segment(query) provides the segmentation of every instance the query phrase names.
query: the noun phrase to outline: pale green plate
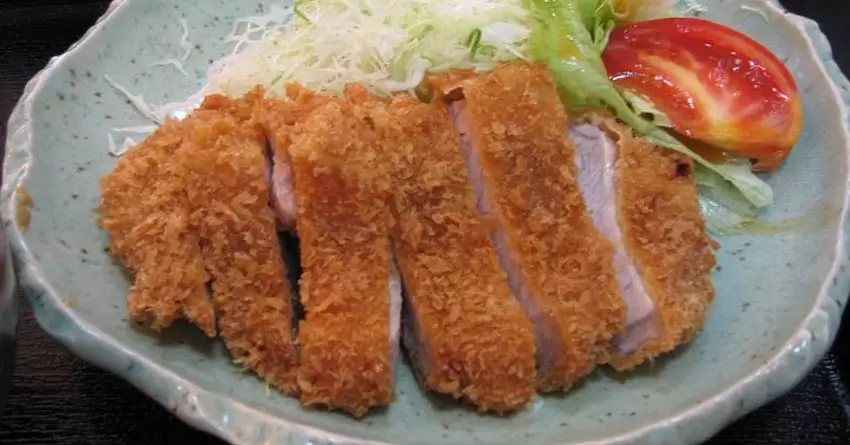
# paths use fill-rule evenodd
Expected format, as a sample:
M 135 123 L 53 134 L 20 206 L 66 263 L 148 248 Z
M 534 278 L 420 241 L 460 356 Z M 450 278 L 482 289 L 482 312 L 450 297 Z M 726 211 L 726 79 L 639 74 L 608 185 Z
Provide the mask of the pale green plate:
M 105 74 L 155 103 L 181 100 L 200 87 L 207 64 L 230 49 L 220 40 L 231 31 L 232 19 L 258 13 L 258 2 L 223 0 L 118 0 L 84 38 L 32 80 L 10 119 L 2 194 L 2 213 L 23 285 L 41 326 L 82 358 L 122 376 L 190 424 L 237 444 L 397 443 L 402 444 L 691 444 L 704 440 L 735 419 L 787 391 L 811 369 L 832 344 L 850 288 L 846 238 L 848 166 L 848 83 L 832 60 L 828 44 L 814 23 L 787 13 L 774 1 L 704 0 L 710 18 L 744 31 L 774 50 L 794 72 L 804 97 L 806 123 L 801 141 L 785 167 L 770 179 L 778 199 L 767 218 L 805 217 L 798 230 L 774 236 L 724 238 L 719 256 L 722 269 L 716 274 L 717 299 L 705 331 L 692 346 L 622 381 L 600 371 L 566 397 L 540 397 L 528 410 L 509 418 L 483 417 L 459 406 L 438 404 L 421 393 L 406 366 L 401 366 L 396 401 L 387 411 L 358 422 L 343 415 L 302 410 L 297 401 L 268 391 L 263 383 L 233 366 L 219 343 L 207 341 L 185 325 L 160 337 L 130 325 L 123 305 L 129 284 L 122 269 L 103 251 L 108 239 L 96 226 L 92 209 L 99 204 L 98 179 L 113 168 L 116 160 L 107 154 L 106 128 L 147 124 L 104 79 Z M 187 62 L 188 77 L 169 67 L 149 67 L 153 61 L 180 57 L 181 17 L 188 21 L 191 41 L 200 43 Z M 14 221 L 22 184 L 34 199 L 30 226 L 24 231 Z

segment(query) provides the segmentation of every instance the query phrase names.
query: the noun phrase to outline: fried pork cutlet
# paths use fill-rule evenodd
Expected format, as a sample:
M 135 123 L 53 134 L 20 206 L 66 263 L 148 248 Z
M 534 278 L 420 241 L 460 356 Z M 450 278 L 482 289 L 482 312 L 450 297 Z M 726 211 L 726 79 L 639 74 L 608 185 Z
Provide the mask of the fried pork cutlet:
M 292 169 L 288 152 L 289 147 L 292 143 L 290 138 L 293 126 L 304 119 L 318 107 L 327 103 L 332 99 L 328 96 L 321 95 L 294 84 L 286 87 L 287 99 L 267 99 L 262 107 L 260 118 L 270 141 L 272 166 L 271 183 L 271 201 L 282 228 L 288 230 L 294 229 L 297 216 L 297 205 L 292 177 Z
M 389 296 L 390 300 L 390 334 L 389 343 L 391 364 L 393 368 L 393 375 L 395 375 L 400 345 L 400 339 L 402 320 L 402 279 L 398 269 L 397 260 L 391 245 L 390 250 Z M 383 109 L 383 106 L 390 102 L 386 99 L 375 96 L 362 86 L 358 84 L 350 84 L 345 87 L 343 98 L 352 107 L 356 117 L 367 124 L 369 128 L 374 130 L 375 126 L 371 110 Z M 391 160 L 387 157 L 393 148 L 391 141 L 387 140 L 386 136 L 376 132 L 384 157 L 385 167 L 391 172 L 389 178 L 390 182 L 395 178 L 392 174 L 395 164 L 390 164 Z M 390 221 L 395 224 L 394 220 Z
M 545 68 L 525 63 L 501 65 L 490 73 L 461 80 L 436 93 L 444 100 L 450 101 L 456 127 L 461 134 L 471 181 L 479 199 L 479 211 L 493 220 L 492 237 L 512 290 L 535 327 L 538 366 L 537 385 L 541 391 L 567 390 L 599 364 L 608 361 L 611 340 L 624 329 L 626 312 L 612 263 L 614 251 L 610 243 L 593 225 L 579 187 L 574 147 L 565 140 L 567 120 L 554 85 Z
M 116 168 L 101 180 L 102 204 L 99 208 L 99 226 L 105 230 L 111 239 L 110 249 L 135 276 L 127 300 L 129 316 L 138 321 L 149 321 L 152 329 L 157 330 L 168 327 L 178 318 L 185 317 L 210 337 L 216 336 L 216 323 L 213 306 L 206 289 L 208 279 L 200 249 L 200 234 L 192 225 L 191 216 L 195 208 L 187 196 L 184 184 L 186 173 L 184 166 L 174 159 L 186 136 L 194 130 L 196 119 L 190 118 L 183 121 L 169 120 L 149 137 L 119 160 Z
M 297 356 L 293 339 L 293 319 L 292 298 L 275 226 L 274 212 L 269 208 L 269 187 L 266 177 L 265 137 L 255 117 L 262 95 L 258 92 L 235 101 L 219 96 L 210 96 L 195 114 L 199 122 L 184 143 L 179 159 L 192 174 L 187 190 L 190 201 L 196 203 L 194 217 L 202 239 L 201 249 L 206 267 L 212 278 L 212 293 L 222 337 L 235 362 L 255 371 L 262 378 L 288 394 L 297 394 Z
M 620 236 L 612 236 L 613 230 L 603 230 L 618 247 L 632 271 L 627 272 L 632 283 L 632 293 L 624 292 L 633 324 L 615 344 L 611 365 L 620 370 L 627 370 L 692 340 L 701 329 L 715 294 L 710 275 L 715 263 L 712 241 L 705 232 L 704 221 L 699 211 L 696 187 L 691 174 L 693 168 L 692 161 L 684 156 L 652 145 L 637 137 L 610 117 L 589 116 L 575 126 L 574 134 L 584 164 L 605 165 L 596 173 L 608 178 L 598 201 L 609 210 L 605 225 L 619 232 Z M 622 280 L 623 268 L 617 271 Z
M 401 269 L 406 291 L 404 343 L 409 352 L 421 384 L 426 389 L 466 399 L 483 411 L 507 412 L 521 408 L 531 400 L 535 391 L 535 351 L 533 329 L 511 294 L 488 236 L 487 228 L 477 213 L 460 147 L 460 142 L 443 104 L 428 105 L 406 98 L 398 98 L 389 106 L 375 107 L 370 114 L 380 135 L 394 157 L 394 211 L 398 220 L 393 235 L 396 257 Z
M 220 333 L 235 360 L 287 393 L 296 392 L 297 359 L 293 342 L 291 298 L 275 229 L 273 212 L 268 207 L 269 190 L 265 177 L 264 137 L 253 119 L 263 92 L 256 90 L 241 100 L 232 101 L 221 96 L 209 96 L 200 109 L 181 122 L 171 121 L 121 159 L 117 168 L 102 180 L 101 225 L 112 238 L 112 249 L 136 275 L 127 303 L 133 318 L 153 318 L 152 326 L 157 329 L 167 326 L 176 317 L 183 314 L 210 336 L 215 335 L 216 316 Z M 206 286 L 212 279 L 212 299 L 207 295 Z
M 299 326 L 301 365 L 298 377 L 302 403 L 308 406 L 323 406 L 346 411 L 357 417 L 363 416 L 371 407 L 389 404 L 393 396 L 394 376 L 394 359 L 391 346 L 391 315 L 390 280 L 392 272 L 389 237 L 391 218 L 388 208 L 390 187 L 388 169 L 382 153 L 382 144 L 365 120 L 358 118 L 354 105 L 344 100 L 337 100 L 319 107 L 293 129 L 289 150 L 297 202 L 297 230 L 300 241 L 301 267 L 300 294 L 306 317 Z

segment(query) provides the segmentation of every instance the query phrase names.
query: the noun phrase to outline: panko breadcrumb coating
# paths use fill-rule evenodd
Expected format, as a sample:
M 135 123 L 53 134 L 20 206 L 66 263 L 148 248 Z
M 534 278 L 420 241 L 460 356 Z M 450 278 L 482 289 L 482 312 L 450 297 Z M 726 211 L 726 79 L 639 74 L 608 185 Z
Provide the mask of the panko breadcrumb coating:
M 371 114 L 379 134 L 394 159 L 394 210 L 398 223 L 393 235 L 395 250 L 407 291 L 408 329 L 405 340 L 424 388 L 467 400 L 483 411 L 507 412 L 522 408 L 533 398 L 535 391 L 535 346 L 532 326 L 511 294 L 488 236 L 487 228 L 477 214 L 460 146 L 460 141 L 442 104 L 424 104 L 409 98 L 398 97 L 389 107 L 375 107 Z
M 199 110 L 180 122 L 170 121 L 141 145 L 133 149 L 119 161 L 119 167 L 102 180 L 101 225 L 112 237 L 112 249 L 136 275 L 127 304 L 134 318 L 152 317 L 154 329 L 164 327 L 183 313 L 209 335 L 215 335 L 215 314 L 220 332 L 234 360 L 287 393 L 296 393 L 297 356 L 293 342 L 291 297 L 275 228 L 273 213 L 268 206 L 269 188 L 266 178 L 265 138 L 255 118 L 263 91 L 256 90 L 240 100 L 231 100 L 221 96 L 209 96 Z M 206 286 L 211 279 L 212 301 L 207 297 Z
M 190 118 L 183 121 L 170 120 L 144 141 L 120 159 L 115 169 L 101 179 L 102 204 L 99 208 L 99 224 L 111 238 L 110 249 L 135 276 L 127 300 L 129 316 L 138 321 L 149 321 L 153 330 L 169 327 L 177 318 L 185 317 L 211 337 L 216 335 L 216 325 L 213 306 L 206 289 L 208 279 L 200 249 L 200 234 L 192 224 L 191 215 L 194 210 L 184 187 L 185 167 L 174 160 L 186 136 L 194 127 L 196 119 Z
M 482 198 L 487 201 L 499 230 L 497 244 L 516 296 L 521 300 L 537 331 L 538 365 L 538 389 L 542 391 L 567 390 L 592 371 L 596 365 L 608 361 L 611 340 L 624 329 L 626 309 L 620 293 L 612 263 L 613 246 L 593 225 L 579 187 L 575 162 L 575 147 L 566 142 L 567 119 L 552 79 L 543 67 L 521 62 L 501 65 L 492 72 L 455 83 L 463 97 L 453 105 L 459 128 L 467 139 L 473 177 L 480 169 Z M 445 100 L 459 99 L 454 89 L 443 94 Z
M 372 407 L 388 404 L 393 398 L 393 365 L 389 348 L 390 328 L 390 252 L 389 173 L 381 152 L 381 145 L 373 129 L 355 114 L 354 105 L 344 100 L 334 100 L 320 107 L 293 128 L 289 150 L 297 199 L 297 230 L 300 241 L 301 267 L 300 294 L 307 318 L 299 325 L 301 364 L 298 379 L 303 404 L 343 410 L 360 418 Z
M 702 328 L 707 314 L 715 296 L 711 272 L 716 263 L 714 252 L 715 244 L 706 233 L 704 220 L 699 209 L 696 186 L 692 177 L 693 161 L 688 157 L 653 145 L 633 135 L 632 131 L 616 122 L 611 116 L 591 115 L 585 119 L 606 131 L 615 141 L 618 151 L 616 175 L 619 223 L 625 245 L 639 270 L 655 306 L 659 337 L 649 342 L 627 357 L 612 356 L 611 365 L 619 370 L 628 370 L 692 340 Z
M 222 337 L 235 362 L 256 372 L 262 378 L 290 395 L 297 393 L 297 357 L 293 339 L 293 313 L 290 288 L 275 225 L 275 216 L 269 206 L 270 189 L 266 177 L 265 136 L 255 117 L 262 99 L 260 90 L 238 100 L 230 100 L 222 96 L 209 96 L 196 114 L 205 125 L 197 124 L 180 154 L 183 162 L 192 172 L 192 182 L 187 186 L 192 201 L 198 203 L 194 217 L 202 238 L 202 255 L 212 279 L 212 293 Z

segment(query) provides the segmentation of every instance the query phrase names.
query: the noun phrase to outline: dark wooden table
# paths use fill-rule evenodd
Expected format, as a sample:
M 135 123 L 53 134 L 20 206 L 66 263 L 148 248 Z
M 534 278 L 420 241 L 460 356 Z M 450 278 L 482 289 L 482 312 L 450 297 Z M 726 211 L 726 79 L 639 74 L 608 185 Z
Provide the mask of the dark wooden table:
M 0 444 L 178 444 L 191 440 L 207 444 L 219 444 L 217 440 L 189 428 L 125 382 L 78 359 L 39 330 L 28 307 L 24 306 L 19 332 L 16 371 L 7 408 L 0 418 Z M 801 384 L 787 395 L 737 422 L 712 440 L 708 444 L 760 444 L 805 445 L 850 444 L 850 398 L 847 391 L 850 377 L 850 315 L 833 350 Z M 27 80 L 53 56 L 60 53 L 81 36 L 105 9 L 107 1 L 3 0 L 0 5 L 0 135 L 5 141 L 5 121 Z M 846 73 L 850 73 L 850 0 L 785 0 L 785 4 L 794 11 L 817 19 L 832 41 L 837 59 Z

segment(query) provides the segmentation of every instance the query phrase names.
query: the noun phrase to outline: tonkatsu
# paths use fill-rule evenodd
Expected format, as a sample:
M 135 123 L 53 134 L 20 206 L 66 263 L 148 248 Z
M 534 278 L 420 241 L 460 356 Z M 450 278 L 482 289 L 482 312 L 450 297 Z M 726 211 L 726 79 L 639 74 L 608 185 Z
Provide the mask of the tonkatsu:
M 572 134 L 577 144 L 581 176 L 590 178 L 583 187 L 593 208 L 594 221 L 617 248 L 615 264 L 620 285 L 629 308 L 626 332 L 616 339 L 611 364 L 621 370 L 630 369 L 692 340 L 702 328 L 708 310 L 715 297 L 710 273 L 715 265 L 714 243 L 705 231 L 705 224 L 699 209 L 696 187 L 693 177 L 693 162 L 687 157 L 655 146 L 637 137 L 611 117 L 593 114 L 581 117 L 574 123 Z
M 535 327 L 538 363 L 538 389 L 542 391 L 569 389 L 598 365 L 608 361 L 611 341 L 624 329 L 626 311 L 612 263 L 614 248 L 593 224 L 578 180 L 574 146 L 567 142 L 567 118 L 552 80 L 544 68 L 526 63 L 509 63 L 484 74 L 452 78 L 436 83 L 440 97 L 449 104 L 456 127 L 463 140 L 463 149 L 481 214 L 492 220 L 492 237 L 512 290 Z
M 464 400 L 483 412 L 510 413 L 529 405 L 536 392 L 567 391 L 602 364 L 626 371 L 694 339 L 715 296 L 710 275 L 715 262 L 713 244 L 699 210 L 691 159 L 648 143 L 605 114 L 567 115 L 547 69 L 527 62 L 511 62 L 487 72 L 455 71 L 427 79 L 433 98 L 425 103 L 408 94 L 384 99 L 353 83 L 338 98 L 288 84 L 284 97 L 270 98 L 259 87 L 238 100 L 212 94 L 183 121 L 169 120 L 140 145 L 130 150 L 101 182 L 100 224 L 111 238 L 111 249 L 135 276 L 126 302 L 131 317 L 159 330 L 184 317 L 211 337 L 221 335 L 234 360 L 308 406 L 342 410 L 358 418 L 393 401 L 400 344 L 404 345 L 422 389 Z M 277 231 L 286 230 L 299 239 L 300 279 L 289 283 Z M 303 319 L 296 319 L 296 303 L 303 307 Z M 293 301 L 293 284 L 301 301 Z
M 374 130 L 357 112 L 357 105 L 341 99 L 329 102 L 319 107 L 292 129 L 291 144 L 288 149 L 297 205 L 296 229 L 300 243 L 302 275 L 299 281 L 301 301 L 307 316 L 299 325 L 299 343 L 301 347 L 301 365 L 298 375 L 302 403 L 309 406 L 316 405 L 342 409 L 359 418 L 372 407 L 389 404 L 393 397 L 395 356 L 398 345 L 398 314 L 392 314 L 392 300 L 400 290 L 393 272 L 389 235 L 392 218 L 388 208 L 390 196 L 390 176 L 384 160 L 383 145 Z
M 152 327 L 158 329 L 168 326 L 176 316 L 183 314 L 211 337 L 218 330 L 235 361 L 289 394 L 297 393 L 295 377 L 297 358 L 292 332 L 293 324 L 291 296 L 276 231 L 274 214 L 268 205 L 269 187 L 264 175 L 266 170 L 265 137 L 255 119 L 255 111 L 262 100 L 262 92 L 257 90 L 241 99 L 233 100 L 220 96 L 209 96 L 198 110 L 182 122 L 169 121 L 153 136 L 123 157 L 115 170 L 102 180 L 101 225 L 112 238 L 111 248 L 135 275 L 128 302 L 129 313 L 136 319 L 153 318 Z
M 405 288 L 404 344 L 424 389 L 468 400 L 482 411 L 509 412 L 527 405 L 535 393 L 535 350 L 533 330 L 517 301 L 512 297 L 489 237 L 487 223 L 478 215 L 460 147 L 460 140 L 452 125 L 448 112 L 442 104 L 425 104 L 408 97 L 398 97 L 390 105 L 373 107 L 370 117 L 392 156 L 390 163 L 393 167 L 393 209 L 396 219 L 392 237 Z

